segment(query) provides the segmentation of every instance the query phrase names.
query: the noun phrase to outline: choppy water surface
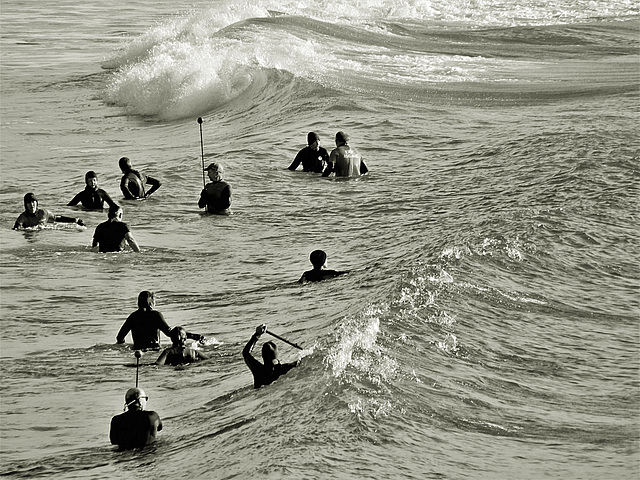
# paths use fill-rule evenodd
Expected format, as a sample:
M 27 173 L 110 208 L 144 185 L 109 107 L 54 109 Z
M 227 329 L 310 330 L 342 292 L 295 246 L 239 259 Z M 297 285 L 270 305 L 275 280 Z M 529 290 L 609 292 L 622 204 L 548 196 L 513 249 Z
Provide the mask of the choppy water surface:
M 1 298 L 1 473 L 12 478 L 131 478 L 140 476 L 210 478 L 514 478 L 637 478 L 639 474 L 638 193 L 638 7 L 634 1 L 553 2 L 351 2 L 157 2 L 34 4 L 3 2 L 1 49 Z M 135 383 L 135 358 L 129 347 L 115 345 L 115 335 L 142 290 L 153 290 L 168 322 L 207 335 L 210 360 L 182 368 L 154 367 L 155 353 L 143 356 L 138 379 L 166 426 L 155 446 L 121 454 L 108 444 L 109 419 L 121 411 L 124 392 Z M 144 253 L 99 254 L 89 251 L 93 230 L 107 215 L 64 206 L 82 188 L 85 171 L 95 170 L 103 187 L 124 207 L 125 218 Z M 345 130 L 366 159 L 372 174 L 358 180 L 338 181 L 286 169 L 312 129 L 330 150 L 336 131 Z M 303 359 L 299 367 L 270 387 L 254 391 L 240 352 L 258 323 L 305 347 L 300 352 L 280 342 L 282 360 Z M 234 191 L 233 216 L 213 218 L 196 208 L 202 183 L 199 116 L 203 118 L 204 162 L 221 161 Z M 30 190 L 54 213 L 82 217 L 89 228 L 17 232 L 10 230 Z M 145 202 L 125 202 L 119 193 L 117 159 L 125 155 L 164 186 Z M 349 275 L 311 286 L 295 284 L 316 247 L 328 251 L 330 268 L 350 270 Z

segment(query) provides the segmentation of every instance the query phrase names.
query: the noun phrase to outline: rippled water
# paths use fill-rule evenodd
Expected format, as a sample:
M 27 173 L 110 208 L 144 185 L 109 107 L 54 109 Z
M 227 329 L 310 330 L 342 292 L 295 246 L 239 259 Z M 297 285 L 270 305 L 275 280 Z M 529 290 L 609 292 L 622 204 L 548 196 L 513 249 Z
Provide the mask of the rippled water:
M 476 2 L 305 2 L 89 3 L 18 2 L 2 2 L 1 87 L 1 339 L 0 471 L 8 477 L 113 478 L 189 476 L 195 478 L 515 478 L 637 478 L 639 474 L 638 185 L 638 6 L 632 1 Z M 154 353 L 143 356 L 139 380 L 166 426 L 155 445 L 139 452 L 117 453 L 108 442 L 109 419 L 121 411 L 124 391 L 135 383 L 135 358 L 127 346 L 115 346 L 115 335 L 142 290 L 153 290 L 168 322 L 207 335 L 210 360 L 182 368 L 153 366 Z M 144 253 L 100 254 L 89 251 L 93 230 L 107 215 L 64 206 L 82 188 L 85 171 L 95 170 L 103 187 L 124 207 L 125 218 Z M 330 150 L 334 133 L 344 129 L 365 158 L 372 174 L 357 180 L 337 181 L 286 169 L 312 129 Z M 301 366 L 269 387 L 254 391 L 240 352 L 257 325 L 264 322 L 273 331 L 305 347 L 301 352 L 280 343 L 283 360 L 302 358 Z M 202 162 L 220 161 L 235 192 L 232 217 L 207 216 L 197 209 Z M 89 228 L 17 232 L 10 230 L 28 191 L 36 192 L 41 206 L 62 215 L 81 216 Z M 125 202 L 119 193 L 117 159 L 125 155 L 164 186 L 145 202 Z M 348 276 L 313 285 L 295 284 L 315 248 L 327 250 L 330 268 L 351 270 Z M 203 122 L 204 160 L 200 155 L 199 115 Z

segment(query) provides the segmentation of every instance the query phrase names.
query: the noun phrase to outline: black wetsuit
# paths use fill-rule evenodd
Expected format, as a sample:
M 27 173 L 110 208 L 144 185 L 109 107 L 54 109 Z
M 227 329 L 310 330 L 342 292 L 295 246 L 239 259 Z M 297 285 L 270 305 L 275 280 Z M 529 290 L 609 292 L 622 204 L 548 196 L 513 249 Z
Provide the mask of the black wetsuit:
M 133 199 L 144 198 L 155 192 L 161 185 L 160 181 L 136 170 L 130 170 L 122 176 L 120 187 L 122 192 L 126 199 Z M 144 184 L 149 184 L 153 186 L 147 193 L 145 190 Z
M 158 414 L 154 411 L 134 410 L 129 410 L 112 418 L 110 428 L 110 440 L 112 444 L 116 444 L 123 450 L 137 448 L 141 448 L 155 441 L 157 432 L 162 430 L 162 422 Z
M 344 271 L 340 271 L 323 269 L 315 269 L 304 272 L 302 276 L 298 282 L 301 283 L 305 281 L 314 282 L 322 281 L 322 280 L 333 277 L 348 273 L 349 272 Z
M 211 182 L 206 185 L 201 194 L 198 205 L 201 208 L 207 207 L 207 212 L 217 214 L 228 214 L 231 203 L 231 186 L 226 182 L 220 179 L 219 181 Z
M 242 353 L 245 362 L 253 374 L 254 382 L 254 388 L 259 388 L 264 385 L 268 385 L 293 368 L 297 366 L 297 363 L 277 363 L 271 368 L 266 366 L 252 356 L 251 352 L 258 339 L 254 334 L 244 348 Z
M 128 317 L 122 326 L 116 337 L 117 343 L 124 343 L 126 335 L 131 331 L 134 345 L 133 349 L 156 349 L 160 347 L 160 341 L 159 337 L 160 331 L 169 337 L 170 328 L 163 316 L 159 311 L 153 310 L 144 310 L 138 309 Z
M 115 220 L 109 220 L 98 225 L 95 230 L 93 238 L 94 245 L 99 244 L 99 252 L 118 252 L 124 250 L 125 237 L 130 230 L 127 224 L 123 222 Z
M 324 147 L 318 147 L 318 150 L 314 150 L 307 146 L 298 152 L 294 160 L 288 168 L 290 170 L 296 170 L 301 162 L 303 167 L 303 171 L 306 172 L 322 173 L 325 167 L 326 163 L 329 159 L 329 155 L 327 151 Z
M 83 191 L 79 192 L 68 204 L 68 206 L 74 206 L 81 202 L 86 209 L 104 209 L 104 201 L 111 207 L 117 207 L 116 203 L 111 198 L 106 191 L 100 188 L 94 190 L 87 186 Z

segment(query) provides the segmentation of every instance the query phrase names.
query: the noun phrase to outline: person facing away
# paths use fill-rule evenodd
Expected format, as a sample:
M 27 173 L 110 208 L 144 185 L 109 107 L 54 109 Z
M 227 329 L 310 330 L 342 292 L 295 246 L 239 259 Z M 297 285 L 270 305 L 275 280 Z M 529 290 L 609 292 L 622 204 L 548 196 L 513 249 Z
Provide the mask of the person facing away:
M 187 347 L 186 342 L 188 337 L 185 329 L 179 325 L 170 330 L 170 337 L 172 341 L 172 346 L 164 350 L 155 362 L 158 365 L 179 365 L 198 361 L 208 359 L 206 355 L 196 349 L 191 347 Z
M 215 162 L 209 165 L 206 169 L 211 182 L 207 184 L 202 191 L 200 197 L 198 204 L 199 208 L 206 208 L 207 213 L 226 215 L 231 213 L 230 208 L 232 200 L 232 190 L 230 185 L 222 179 L 224 171 L 222 164 Z
M 156 412 L 145 410 L 148 397 L 142 389 L 136 388 L 130 388 L 125 395 L 125 412 L 121 414 L 114 416 L 111 421 L 109 435 L 111 444 L 118 445 L 120 450 L 128 450 L 136 448 L 141 448 L 156 441 L 157 432 L 162 430 L 163 426 L 160 417 Z
M 306 172 L 322 173 L 329 158 L 328 152 L 325 148 L 320 146 L 320 138 L 318 134 L 314 132 L 309 132 L 307 136 L 307 141 L 308 145 L 299 151 L 292 163 L 289 165 L 288 169 L 293 171 L 295 171 L 302 162 L 303 171 Z
M 78 193 L 66 206 L 74 206 L 81 202 L 85 209 L 103 209 L 105 201 L 110 207 L 116 207 L 117 205 L 111 198 L 106 191 L 98 187 L 98 182 L 97 175 L 94 171 L 90 171 L 85 174 L 85 181 L 86 185 L 84 190 Z
M 340 130 L 336 135 L 335 139 L 336 147 L 331 153 L 325 170 L 321 176 L 328 177 L 333 171 L 337 177 L 353 177 L 363 175 L 367 173 L 368 169 L 360 154 L 353 148 L 348 145 L 349 136 Z
M 116 342 L 120 344 L 124 343 L 126 335 L 131 332 L 134 350 L 151 349 L 160 349 L 160 331 L 170 338 L 171 328 L 165 320 L 161 312 L 154 310 L 155 304 L 155 297 L 153 292 L 147 291 L 142 291 L 138 296 L 138 309 L 129 315 L 121 327 L 116 337 Z M 187 338 L 194 339 L 200 341 L 205 340 L 202 335 L 187 332 Z
M 262 347 L 262 355 L 263 363 L 253 357 L 251 352 L 259 338 L 266 330 L 266 324 L 262 324 L 256 328 L 255 332 L 244 348 L 242 353 L 245 362 L 253 375 L 254 383 L 254 388 L 259 388 L 264 385 L 268 385 L 298 365 L 299 361 L 281 364 L 278 358 L 278 352 L 276 344 L 271 341 L 265 342 Z
M 119 166 L 123 174 L 120 185 L 121 190 L 126 199 L 138 199 L 147 198 L 160 188 L 161 182 L 158 180 L 143 173 L 133 169 L 130 159 L 127 157 L 123 157 L 119 159 Z M 152 185 L 151 189 L 148 192 L 144 189 L 147 184 Z
M 27 193 L 24 197 L 23 201 L 25 210 L 16 220 L 13 229 L 20 229 L 31 228 L 50 223 L 58 222 L 65 223 L 75 223 L 81 226 L 85 226 L 82 220 L 78 218 L 56 215 L 48 210 L 38 208 L 38 201 L 34 193 Z
M 92 248 L 99 247 L 99 252 L 105 253 L 108 252 L 118 252 L 124 250 L 125 244 L 125 240 L 134 252 L 140 252 L 140 247 L 132 235 L 127 224 L 122 221 L 123 215 L 123 209 L 117 205 L 115 206 L 110 207 L 108 214 L 108 220 L 98 225 L 95 230 L 93 237 Z
M 327 263 L 327 254 L 322 250 L 314 250 L 310 255 L 310 260 L 314 269 L 304 272 L 298 282 L 298 283 L 302 283 L 306 281 L 311 282 L 315 282 L 340 275 L 348 273 L 348 271 L 339 271 L 326 269 Z

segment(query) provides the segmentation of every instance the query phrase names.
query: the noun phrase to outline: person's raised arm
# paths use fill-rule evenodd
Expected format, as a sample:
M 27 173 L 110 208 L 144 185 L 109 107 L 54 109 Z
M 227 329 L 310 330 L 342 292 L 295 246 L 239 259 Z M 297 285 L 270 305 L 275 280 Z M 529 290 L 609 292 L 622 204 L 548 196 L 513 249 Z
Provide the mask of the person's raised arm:
M 243 350 L 243 356 L 247 361 L 247 358 L 253 358 L 251 352 L 253 348 L 262 334 L 266 331 L 266 324 L 263 324 L 255 328 L 257 329 L 245 346 Z

